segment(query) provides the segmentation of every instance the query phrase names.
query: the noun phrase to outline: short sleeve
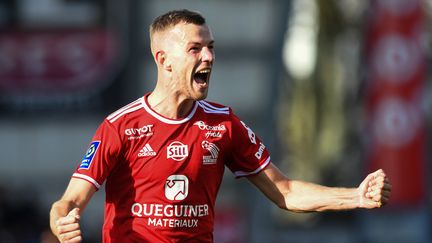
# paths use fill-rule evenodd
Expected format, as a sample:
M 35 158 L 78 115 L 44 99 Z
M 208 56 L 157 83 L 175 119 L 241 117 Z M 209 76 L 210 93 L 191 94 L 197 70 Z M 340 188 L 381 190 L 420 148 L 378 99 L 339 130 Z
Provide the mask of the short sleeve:
M 113 167 L 115 166 L 121 153 L 121 143 L 118 134 L 112 126 L 107 120 L 105 120 L 97 129 L 80 164 L 76 169 L 72 177 L 86 180 L 93 184 L 98 190 L 108 176 Z
M 249 127 L 235 115 L 231 114 L 231 151 L 230 158 L 226 165 L 234 173 L 236 177 L 242 177 L 257 174 L 267 166 L 271 161 L 269 153 L 262 141 L 256 135 L 250 127 Z

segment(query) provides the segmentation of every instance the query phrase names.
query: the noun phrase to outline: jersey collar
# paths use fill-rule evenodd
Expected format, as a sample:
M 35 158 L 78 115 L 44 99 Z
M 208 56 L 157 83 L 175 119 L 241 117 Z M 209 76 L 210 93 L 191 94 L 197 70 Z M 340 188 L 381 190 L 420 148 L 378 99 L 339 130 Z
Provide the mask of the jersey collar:
M 180 124 L 184 123 L 188 121 L 192 118 L 196 111 L 198 106 L 198 103 L 196 102 L 195 101 L 192 109 L 188 116 L 182 119 L 176 120 L 178 119 L 172 119 L 162 116 L 152 109 L 148 103 L 147 99 L 149 94 L 147 94 L 143 97 L 142 98 L 142 103 L 145 110 L 152 116 L 162 122 L 169 124 Z

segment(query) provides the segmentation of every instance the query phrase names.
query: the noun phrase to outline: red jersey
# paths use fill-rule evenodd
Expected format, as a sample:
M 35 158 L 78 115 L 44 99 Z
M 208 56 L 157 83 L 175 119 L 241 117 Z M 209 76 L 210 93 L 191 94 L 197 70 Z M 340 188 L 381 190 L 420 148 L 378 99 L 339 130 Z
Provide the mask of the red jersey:
M 103 242 L 213 242 L 214 205 L 226 165 L 238 178 L 258 173 L 270 163 L 269 153 L 254 132 L 235 116 L 230 108 L 205 101 L 197 101 L 187 118 L 179 120 L 169 119 L 160 115 L 149 107 L 146 95 L 113 113 L 106 118 L 97 130 L 86 154 L 73 175 L 74 178 L 80 178 L 88 181 L 98 188 L 105 182 L 106 195 L 105 216 L 103 228 Z

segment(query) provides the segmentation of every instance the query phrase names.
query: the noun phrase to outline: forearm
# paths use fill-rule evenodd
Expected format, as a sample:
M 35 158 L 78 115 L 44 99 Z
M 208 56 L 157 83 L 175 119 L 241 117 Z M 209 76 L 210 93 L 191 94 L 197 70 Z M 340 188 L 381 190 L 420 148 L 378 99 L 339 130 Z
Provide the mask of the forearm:
M 300 212 L 310 212 L 334 210 L 348 210 L 360 207 L 360 197 L 357 188 L 342 188 L 328 187 L 306 182 L 293 180 L 283 182 L 288 184 L 282 187 L 287 189 L 283 193 L 285 201 L 285 208 L 291 211 Z

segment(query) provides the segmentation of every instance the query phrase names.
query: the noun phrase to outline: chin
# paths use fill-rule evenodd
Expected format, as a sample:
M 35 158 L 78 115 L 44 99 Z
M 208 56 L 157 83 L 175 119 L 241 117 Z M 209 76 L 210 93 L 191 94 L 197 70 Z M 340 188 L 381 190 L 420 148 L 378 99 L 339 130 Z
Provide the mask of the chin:
M 199 101 L 199 100 L 203 100 L 207 98 L 207 92 L 205 92 L 203 93 L 197 94 L 194 98 L 194 100 Z
M 196 101 L 205 100 L 207 97 L 207 95 L 203 95 L 203 96 L 196 97 L 195 99 Z

